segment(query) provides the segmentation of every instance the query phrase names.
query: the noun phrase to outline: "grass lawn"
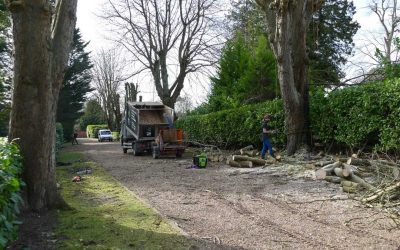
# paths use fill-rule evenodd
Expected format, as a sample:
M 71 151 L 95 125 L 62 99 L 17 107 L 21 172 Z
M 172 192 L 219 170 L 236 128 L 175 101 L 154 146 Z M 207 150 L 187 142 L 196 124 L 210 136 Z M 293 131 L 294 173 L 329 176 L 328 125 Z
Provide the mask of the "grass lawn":
M 72 210 L 58 211 L 58 223 L 56 232 L 60 239 L 58 248 L 63 249 L 186 249 L 189 245 L 188 240 L 152 209 L 140 201 L 128 190 L 94 163 L 85 161 L 83 154 L 72 152 L 61 152 L 57 162 L 72 163 L 72 165 L 57 167 L 58 182 L 60 186 L 62 195 Z M 92 169 L 92 174 L 82 175 L 82 182 L 71 182 L 76 172 L 85 169 Z

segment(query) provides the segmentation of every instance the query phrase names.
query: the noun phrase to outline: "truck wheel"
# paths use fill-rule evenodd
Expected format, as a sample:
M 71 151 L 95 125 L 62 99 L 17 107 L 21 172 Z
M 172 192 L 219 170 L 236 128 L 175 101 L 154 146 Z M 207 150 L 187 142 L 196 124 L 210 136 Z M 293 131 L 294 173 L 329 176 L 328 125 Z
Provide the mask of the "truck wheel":
M 133 151 L 133 155 L 136 156 L 140 155 L 139 154 L 137 147 L 137 145 L 135 142 L 132 147 Z
M 126 154 L 128 149 L 127 148 L 123 148 L 123 153 Z
M 153 147 L 152 153 L 153 159 L 158 159 L 160 155 L 160 151 L 159 147 L 155 146 L 156 147 Z
M 182 156 L 182 152 L 178 150 L 176 153 L 176 158 L 181 158 Z

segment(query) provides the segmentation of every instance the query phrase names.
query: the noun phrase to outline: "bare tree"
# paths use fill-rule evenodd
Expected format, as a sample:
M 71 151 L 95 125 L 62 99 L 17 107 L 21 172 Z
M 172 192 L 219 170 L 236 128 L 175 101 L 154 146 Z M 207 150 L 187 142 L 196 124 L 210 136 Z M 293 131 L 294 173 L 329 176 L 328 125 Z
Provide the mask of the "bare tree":
M 9 0 L 5 2 L 12 14 L 14 45 L 14 74 L 10 134 L 11 139 L 19 138 L 24 167 L 23 178 L 27 185 L 27 201 L 31 209 L 38 210 L 49 208 L 63 204 L 63 200 L 57 191 L 55 175 L 55 123 L 58 97 L 62 84 L 71 46 L 76 20 L 76 12 L 77 0 L 56 0 L 55 4 L 48 0 L 13 1 Z
M 103 50 L 100 51 L 93 60 L 94 66 L 92 70 L 94 86 L 96 90 L 97 97 L 103 108 L 109 128 L 119 131 L 121 119 L 122 119 L 120 107 L 120 98 L 119 91 L 123 82 L 128 78 L 127 75 L 126 68 L 127 64 L 120 56 L 116 49 L 112 49 L 107 51 Z
M 398 49 L 394 45 L 395 34 L 399 32 L 400 18 L 397 13 L 399 7 L 397 0 L 384 0 L 376 1 L 378 0 L 373 0 L 369 6 L 372 12 L 375 13 L 379 20 L 381 26 L 383 30 L 383 43 L 379 41 L 382 37 L 378 39 L 375 38 L 373 42 L 376 50 L 379 50 L 381 60 L 388 61 L 386 62 L 398 61 Z M 380 52 L 381 48 L 384 52 Z
M 211 17 L 216 13 L 216 0 L 167 0 L 163 1 L 155 0 L 108 0 L 108 6 L 103 17 L 111 24 L 116 35 L 116 41 L 121 44 L 129 51 L 131 55 L 140 65 L 136 73 L 147 71 L 151 72 L 157 93 L 163 103 L 173 108 L 184 86 L 185 79 L 188 74 L 205 70 L 216 63 L 216 48 L 219 43 L 219 34 L 213 32 L 213 23 Z
M 308 77 L 307 73 L 309 61 L 306 49 L 306 37 L 308 28 L 312 15 L 320 7 L 324 0 L 300 0 L 296 1 L 290 0 L 255 0 L 265 13 L 266 17 L 266 26 L 269 40 L 278 63 L 278 74 L 285 111 L 285 122 L 287 137 L 287 154 L 292 155 L 304 141 L 307 130 L 308 116 L 307 118 L 308 102 L 308 91 L 307 87 Z

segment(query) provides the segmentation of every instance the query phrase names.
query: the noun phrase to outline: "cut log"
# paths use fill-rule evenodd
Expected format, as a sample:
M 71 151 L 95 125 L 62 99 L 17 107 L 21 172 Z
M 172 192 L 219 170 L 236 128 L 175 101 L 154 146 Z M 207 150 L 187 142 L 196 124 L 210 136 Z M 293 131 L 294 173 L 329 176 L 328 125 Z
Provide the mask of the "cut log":
M 366 159 L 362 159 L 358 158 L 350 157 L 347 161 L 346 163 L 350 165 L 361 166 L 371 166 L 371 163 Z
M 241 168 L 241 164 L 240 166 L 239 162 L 232 160 L 227 160 L 227 164 L 233 167 Z
M 260 159 L 246 156 L 238 155 L 233 155 L 233 160 L 236 161 L 250 161 L 254 163 L 254 165 L 262 166 L 266 164 L 268 162 L 263 159 Z
M 253 145 L 249 145 L 245 147 L 240 149 L 241 150 L 245 151 L 254 149 Z
M 254 150 L 246 151 L 242 149 L 240 151 L 241 156 L 242 155 L 250 156 L 251 157 L 256 156 L 257 152 L 257 151 Z
M 343 191 L 343 192 L 350 193 L 356 193 L 357 189 L 358 188 L 348 186 L 344 186 L 342 187 Z
M 351 157 L 354 158 L 358 158 L 358 155 L 356 154 L 352 154 Z
M 316 163 L 315 162 L 315 166 L 317 166 L 321 167 L 334 163 L 334 161 L 320 161 Z
M 361 178 L 354 174 L 353 174 L 350 179 L 353 182 L 359 183 L 361 186 L 369 190 L 373 190 L 376 188 L 370 184 L 366 182 Z
M 340 168 L 335 168 L 334 171 L 335 175 L 339 177 L 345 178 L 343 174 L 343 170 Z
M 340 168 L 340 167 L 342 163 L 338 161 L 339 162 L 337 162 L 330 164 L 327 165 L 317 171 L 316 172 L 316 179 L 324 179 L 327 177 L 325 176 L 330 176 L 334 173 L 334 169 L 336 168 Z
M 242 168 L 252 168 L 253 166 L 253 162 L 249 161 L 240 161 L 238 162 Z
M 326 180 L 327 177 L 329 177 L 327 172 L 323 169 L 320 169 L 316 171 L 315 174 L 317 180 Z
M 277 154 L 277 156 L 276 154 L 274 158 L 276 159 L 274 160 L 281 161 L 282 158 L 281 155 Z
M 326 176 L 325 179 L 326 181 L 339 184 L 339 182 L 340 184 L 342 180 L 343 179 L 337 176 Z
M 345 178 L 351 177 L 353 174 L 354 170 L 353 170 L 354 168 L 350 165 L 344 163 L 342 164 L 343 168 L 342 173 Z
M 342 186 L 344 187 L 344 186 L 357 188 L 360 184 L 355 182 L 344 180 L 342 180 L 341 183 Z
M 348 159 L 349 158 L 339 157 L 335 157 L 334 161 L 335 159 L 335 162 L 340 161 L 338 162 L 346 163 Z
M 225 158 L 223 155 L 219 155 L 218 162 L 222 162 L 226 159 Z

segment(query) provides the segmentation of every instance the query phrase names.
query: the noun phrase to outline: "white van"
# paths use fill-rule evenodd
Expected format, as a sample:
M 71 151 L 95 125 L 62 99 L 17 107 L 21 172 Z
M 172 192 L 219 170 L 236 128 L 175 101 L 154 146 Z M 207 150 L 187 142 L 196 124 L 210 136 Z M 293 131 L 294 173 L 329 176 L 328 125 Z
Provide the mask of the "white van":
M 100 142 L 104 141 L 108 141 L 112 142 L 113 140 L 111 131 L 108 129 L 100 129 L 98 132 L 98 141 Z

